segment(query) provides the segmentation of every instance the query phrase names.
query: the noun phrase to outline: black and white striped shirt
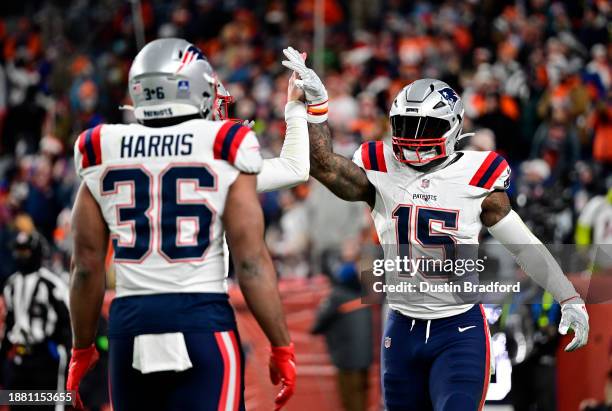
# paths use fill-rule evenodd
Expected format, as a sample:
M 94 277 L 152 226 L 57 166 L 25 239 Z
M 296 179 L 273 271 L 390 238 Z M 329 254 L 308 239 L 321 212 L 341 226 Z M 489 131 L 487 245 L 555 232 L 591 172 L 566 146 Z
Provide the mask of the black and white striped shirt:
M 6 308 L 5 336 L 2 345 L 21 345 L 27 347 L 34 347 L 49 340 L 65 346 L 69 345 L 70 339 L 70 332 L 68 306 L 68 283 L 63 279 L 42 266 L 38 271 L 24 275 L 18 272 L 10 276 L 5 285 L 3 292 Z

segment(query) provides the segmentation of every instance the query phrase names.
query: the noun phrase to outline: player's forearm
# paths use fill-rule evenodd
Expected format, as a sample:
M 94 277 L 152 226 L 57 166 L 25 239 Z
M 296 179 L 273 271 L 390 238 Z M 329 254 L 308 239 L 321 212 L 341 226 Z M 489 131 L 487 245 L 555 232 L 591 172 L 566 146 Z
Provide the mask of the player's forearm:
M 322 123 L 308 123 L 310 143 L 310 174 L 323 184 L 336 195 L 341 198 L 348 201 L 365 201 L 369 203 L 373 203 L 374 193 L 370 184 L 364 172 L 358 166 L 348 159 L 337 154 L 333 153 L 329 126 L 326 121 Z
M 308 127 L 310 147 L 310 174 L 326 185 L 330 175 L 333 171 L 333 160 L 334 156 L 329 126 L 326 121 L 322 123 L 308 123 Z
M 287 103 L 285 110 L 285 119 L 287 127 L 282 149 L 280 157 L 271 159 L 264 159 L 261 172 L 257 176 L 257 191 L 262 192 L 287 188 L 307 181 L 309 176 L 310 163 L 309 162 L 309 154 L 308 131 L 306 119 L 306 109 L 304 103 L 297 101 L 292 101 Z
M 235 261 L 235 266 L 239 284 L 248 306 L 254 316 L 270 342 L 272 346 L 287 346 L 291 342 L 283 311 L 279 293 L 277 287 L 276 275 L 269 254 L 265 251 L 256 257 Z
M 105 290 L 105 274 L 103 268 L 88 268 L 77 263 L 72 266 L 70 282 L 70 313 L 73 335 L 73 346 L 76 348 L 85 348 L 90 346 L 94 341 Z

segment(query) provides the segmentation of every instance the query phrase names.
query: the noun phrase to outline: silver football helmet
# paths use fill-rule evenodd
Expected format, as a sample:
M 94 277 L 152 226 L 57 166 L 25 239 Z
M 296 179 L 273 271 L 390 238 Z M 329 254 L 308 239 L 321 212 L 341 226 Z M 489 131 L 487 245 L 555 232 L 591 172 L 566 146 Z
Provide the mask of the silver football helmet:
M 217 79 L 211 66 L 203 54 L 197 47 L 183 39 L 169 38 L 151 41 L 138 53 L 133 62 L 129 74 L 129 92 L 134 104 L 134 114 L 138 121 L 166 118 L 199 114 L 203 119 L 213 119 L 217 95 Z
M 460 96 L 447 84 L 437 79 L 418 79 L 402 89 L 393 102 L 390 111 L 390 120 L 392 128 L 392 144 L 395 155 L 398 161 L 414 165 L 422 165 L 437 159 L 447 157 L 453 153 L 457 139 L 462 129 L 464 112 L 464 108 Z

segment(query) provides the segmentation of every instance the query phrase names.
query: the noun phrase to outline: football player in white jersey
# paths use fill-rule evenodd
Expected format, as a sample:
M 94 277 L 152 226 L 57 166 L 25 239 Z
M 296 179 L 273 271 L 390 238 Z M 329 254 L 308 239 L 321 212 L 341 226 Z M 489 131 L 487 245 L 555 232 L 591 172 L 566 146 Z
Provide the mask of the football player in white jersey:
M 115 410 L 244 410 L 244 360 L 234 316 L 228 300 L 222 245 L 225 232 L 231 250 L 238 281 L 249 307 L 271 343 L 270 375 L 274 384 L 283 383 L 274 409 L 282 409 L 295 388 L 295 358 L 276 285 L 276 274 L 263 240 L 263 219 L 255 188 L 271 189 L 301 182 L 308 177 L 296 171 L 295 158 L 262 160 L 256 135 L 248 128 L 232 121 L 213 121 L 217 82 L 207 61 L 195 46 L 178 38 L 153 41 L 138 52 L 129 74 L 129 88 L 139 125 L 102 124 L 80 134 L 75 145 L 75 163 L 82 182 L 73 211 L 74 255 L 70 288 L 70 307 L 74 338 L 67 388 L 77 392 L 80 381 L 99 356 L 93 343 L 105 287 L 105 258 L 109 237 L 113 244 L 117 295 L 112 304 L 109 321 L 111 401 Z M 303 92 L 294 86 L 295 74 L 290 81 L 286 111 L 287 140 L 299 146 L 307 136 L 306 109 L 302 102 Z M 267 169 L 261 181 L 255 175 Z M 77 394 L 77 406 L 82 406 Z
M 482 225 L 513 254 L 525 272 L 552 294 L 563 308 L 559 331 L 565 335 L 570 327 L 576 334 L 565 350 L 572 351 L 587 343 L 589 323 L 585 305 L 552 256 L 512 209 L 505 191 L 509 181 L 510 170 L 505 159 L 493 152 L 455 151 L 455 144 L 462 129 L 464 111 L 460 96 L 444 82 L 433 79 L 420 79 L 404 87 L 393 102 L 390 111 L 392 146 L 380 141 L 365 142 L 357 151 L 352 161 L 333 153 L 327 118 L 327 92 L 315 72 L 306 67 L 296 50 L 289 48 L 283 51 L 288 59 L 282 63 L 299 74 L 306 95 L 311 147 L 311 174 L 342 199 L 349 201 L 365 201 L 370 207 L 380 241 L 385 247 L 385 258 L 392 260 L 400 249 L 416 250 L 437 249 L 451 256 L 459 244 L 477 244 Z M 385 405 L 388 411 L 426 410 L 447 411 L 470 411 L 482 409 L 490 376 L 488 331 L 482 308 L 478 305 L 452 302 L 416 303 L 405 293 L 387 294 L 390 312 L 383 338 L 381 370 Z M 386 272 L 386 284 L 401 282 L 402 272 Z

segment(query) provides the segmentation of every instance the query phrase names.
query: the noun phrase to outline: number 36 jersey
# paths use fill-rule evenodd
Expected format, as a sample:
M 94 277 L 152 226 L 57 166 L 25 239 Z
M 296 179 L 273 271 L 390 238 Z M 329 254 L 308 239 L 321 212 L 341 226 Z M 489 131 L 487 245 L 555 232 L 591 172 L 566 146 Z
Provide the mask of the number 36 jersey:
M 372 141 L 362 144 L 353 157 L 353 161 L 365 171 L 368 179 L 376 190 L 375 205 L 371 212 L 377 232 L 387 260 L 408 255 L 411 260 L 422 256 L 445 256 L 454 255 L 456 244 L 478 244 L 482 224 L 480 219 L 481 205 L 486 196 L 494 190 L 504 190 L 509 183 L 510 169 L 505 159 L 494 152 L 458 151 L 445 167 L 424 172 L 396 160 L 392 148 L 380 141 Z M 473 304 L 436 302 L 436 295 L 431 295 L 422 303 L 415 303 L 415 297 L 402 293 L 387 293 L 387 300 L 390 307 L 409 317 L 427 319 L 441 318 L 459 314 L 468 310 Z M 402 283 L 402 273 L 386 271 L 386 284 Z M 416 271 L 417 278 L 421 273 Z
M 223 258 L 223 234 L 222 217 L 229 188 L 240 172 L 258 173 L 263 165 L 256 135 L 248 128 L 232 122 L 209 121 L 197 119 L 167 127 L 153 128 L 137 124 L 121 125 L 101 124 L 80 134 L 75 144 L 75 162 L 78 174 L 84 181 L 99 205 L 110 232 L 114 253 L 117 296 L 180 292 L 226 292 L 226 275 Z

